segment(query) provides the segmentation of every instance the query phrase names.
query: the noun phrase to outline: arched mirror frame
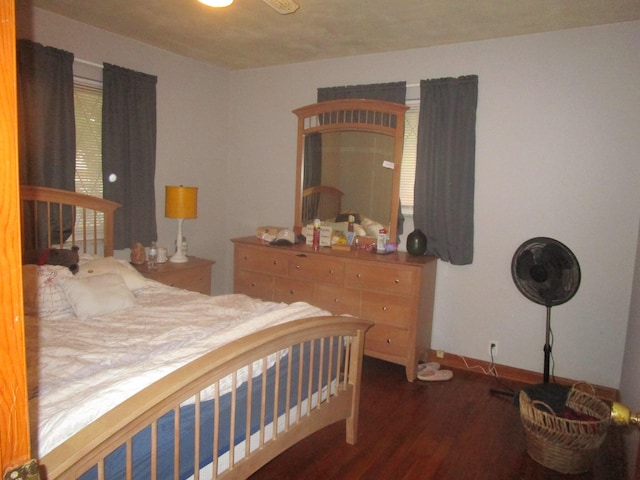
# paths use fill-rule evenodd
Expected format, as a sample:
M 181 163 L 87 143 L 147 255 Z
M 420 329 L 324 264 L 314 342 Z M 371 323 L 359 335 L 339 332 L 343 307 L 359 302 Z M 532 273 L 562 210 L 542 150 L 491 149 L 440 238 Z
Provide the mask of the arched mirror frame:
M 304 158 L 305 136 L 314 133 L 321 133 L 347 131 L 373 132 L 383 134 L 394 138 L 393 168 L 393 183 L 389 208 L 390 210 L 389 239 L 396 239 L 399 207 L 400 172 L 403 148 L 405 117 L 405 113 L 408 107 L 401 104 L 383 101 L 363 99 L 347 99 L 322 102 L 301 107 L 293 111 L 298 118 L 295 213 L 294 228 L 299 233 L 305 225 L 302 225 L 303 172 Z

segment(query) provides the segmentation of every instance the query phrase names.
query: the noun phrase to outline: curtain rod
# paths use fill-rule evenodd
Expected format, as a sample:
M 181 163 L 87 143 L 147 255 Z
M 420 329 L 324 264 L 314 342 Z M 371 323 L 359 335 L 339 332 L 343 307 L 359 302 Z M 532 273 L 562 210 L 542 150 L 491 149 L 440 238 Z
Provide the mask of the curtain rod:
M 90 66 L 91 66 L 102 69 L 103 67 L 103 65 L 88 61 L 77 58 L 74 58 L 75 63 L 76 62 Z

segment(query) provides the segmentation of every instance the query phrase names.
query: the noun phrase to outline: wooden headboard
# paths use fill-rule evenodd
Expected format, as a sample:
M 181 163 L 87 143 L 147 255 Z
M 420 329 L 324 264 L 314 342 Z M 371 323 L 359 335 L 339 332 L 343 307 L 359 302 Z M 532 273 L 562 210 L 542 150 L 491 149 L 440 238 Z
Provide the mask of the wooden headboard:
M 322 220 L 327 220 L 336 217 L 341 211 L 341 205 L 343 192 L 334 187 L 321 185 L 307 188 L 303 190 L 302 207 L 302 224 L 305 226 L 313 222 L 314 219 L 318 218 Z
M 20 187 L 21 207 L 22 243 L 23 252 L 36 248 L 67 245 L 77 245 L 83 253 L 99 254 L 98 245 L 103 244 L 103 256 L 113 256 L 113 221 L 114 211 L 121 206 L 118 203 L 89 195 L 46 187 L 24 185 Z M 65 226 L 65 214 L 73 220 Z M 44 240 L 47 245 L 42 245 Z

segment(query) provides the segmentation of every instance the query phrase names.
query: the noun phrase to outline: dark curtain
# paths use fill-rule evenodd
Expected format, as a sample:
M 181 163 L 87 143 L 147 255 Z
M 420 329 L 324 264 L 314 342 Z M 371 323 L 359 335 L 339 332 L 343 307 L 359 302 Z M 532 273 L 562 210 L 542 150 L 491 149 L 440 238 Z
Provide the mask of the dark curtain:
M 396 103 L 405 104 L 406 98 L 406 82 L 391 82 L 389 83 L 342 86 L 322 88 L 318 88 L 317 101 L 319 102 L 342 99 L 366 99 L 387 101 Z
M 146 245 L 157 239 L 157 231 L 155 211 L 155 188 L 156 124 L 156 77 L 105 63 L 103 74 L 103 129 L 102 150 L 104 198 L 118 202 L 123 206 L 116 210 L 114 221 L 114 247 L 118 249 L 129 248 L 135 241 Z M 117 177 L 113 182 L 112 173 Z
M 427 235 L 427 252 L 453 264 L 460 265 L 470 264 L 473 260 L 474 212 L 475 142 L 476 113 L 478 93 L 478 76 L 465 76 L 457 78 L 448 78 L 420 81 L 421 95 L 414 193 L 414 225 Z
M 317 133 L 312 133 L 305 137 L 303 165 L 303 189 L 320 185 L 322 173 L 322 149 L 321 134 Z
M 73 78 L 73 54 L 62 50 L 25 40 L 17 40 L 17 71 L 19 158 L 20 182 L 24 184 L 57 188 L 71 191 L 75 191 L 75 161 L 76 153 Z M 70 233 L 72 222 L 72 213 L 70 208 L 65 208 L 62 213 L 64 225 L 61 232 L 58 210 L 51 217 L 52 241 L 62 243 Z M 25 244 L 38 248 L 47 246 L 46 230 L 44 226 L 37 228 L 39 238 L 30 238 L 34 231 L 33 224 L 33 212 L 26 211 L 24 215 L 25 229 Z

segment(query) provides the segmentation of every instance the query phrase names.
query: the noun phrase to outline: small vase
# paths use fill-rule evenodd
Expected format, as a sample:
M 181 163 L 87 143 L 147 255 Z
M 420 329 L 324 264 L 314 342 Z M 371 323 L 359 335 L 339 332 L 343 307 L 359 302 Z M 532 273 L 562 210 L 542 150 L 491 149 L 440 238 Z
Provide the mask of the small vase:
M 415 256 L 421 256 L 425 254 L 427 246 L 427 241 L 426 236 L 420 229 L 416 229 L 408 235 L 407 240 L 407 251 L 410 255 Z

